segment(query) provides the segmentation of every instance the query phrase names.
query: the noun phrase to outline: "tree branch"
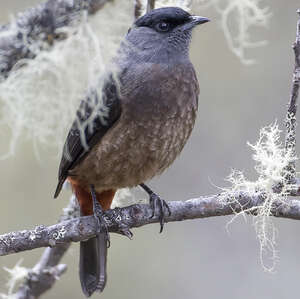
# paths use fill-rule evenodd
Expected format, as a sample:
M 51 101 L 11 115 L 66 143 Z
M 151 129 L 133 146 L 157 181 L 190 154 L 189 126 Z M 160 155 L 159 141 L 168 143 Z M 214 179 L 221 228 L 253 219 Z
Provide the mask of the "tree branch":
M 286 119 L 286 134 L 285 145 L 286 151 L 292 151 L 293 156 L 296 156 L 296 124 L 297 102 L 299 90 L 300 80 L 300 9 L 298 9 L 297 12 L 299 16 L 298 23 L 297 21 L 296 39 L 293 45 L 293 48 L 295 56 L 295 65 L 293 74 L 292 85 L 291 93 L 287 112 Z M 296 168 L 295 161 L 289 163 L 287 170 L 288 176 L 287 174 L 286 180 L 289 182 L 294 183 L 295 179 L 296 172 Z
M 57 41 L 67 37 L 58 30 L 73 24 L 79 20 L 82 12 L 86 10 L 89 14 L 93 14 L 103 7 L 104 4 L 111 0 L 48 0 L 48 1 L 28 10 L 23 13 L 18 15 L 17 19 L 9 24 L 0 27 L 0 82 L 8 77 L 11 70 L 16 66 L 17 62 L 23 59 L 31 59 L 35 58 L 37 49 L 47 49 Z
M 14 294 L 14 298 L 19 299 L 31 299 L 38 298 L 42 294 L 51 288 L 59 277 L 67 270 L 67 266 L 63 264 L 58 264 L 66 252 L 70 248 L 71 243 L 65 243 L 51 248 L 50 247 L 46 248 L 37 264 L 30 270 L 23 284 L 19 287 L 18 291 Z M 79 208 L 75 197 L 72 196 L 69 203 L 68 207 L 64 209 L 64 212 L 59 221 L 67 221 L 74 218 L 79 216 Z M 34 235 L 31 235 L 31 239 L 39 234 L 39 229 L 42 227 L 36 227 Z M 3 243 L 0 241 L 1 245 Z
M 62 264 L 51 266 L 47 263 L 51 258 L 53 250 L 51 248 L 47 248 L 44 252 L 39 262 L 35 266 L 27 275 L 26 281 L 19 289 L 17 293 L 13 295 L 13 298 L 18 299 L 22 299 L 31 298 L 29 299 L 37 298 L 46 291 L 50 289 L 59 277 L 66 271 L 67 267 L 66 265 Z M 62 248 L 65 252 L 69 248 L 70 244 L 66 243 L 66 244 L 56 247 L 57 248 Z
M 42 247 L 55 246 L 72 242 L 77 242 L 85 240 L 95 236 L 98 229 L 98 223 L 92 215 L 63 221 L 49 227 L 39 226 L 32 230 L 24 230 L 10 233 L 0 236 L 0 256 L 1 256 Z M 263 203 L 264 197 L 263 193 L 259 193 L 255 196 L 250 196 L 245 193 L 240 193 L 234 196 L 234 202 L 232 197 L 225 198 L 223 194 L 209 196 L 205 196 L 185 201 L 176 201 L 168 202 L 171 211 L 171 215 L 166 217 L 166 222 L 171 222 L 218 216 L 222 216 L 231 215 L 254 207 L 258 207 Z M 138 204 L 123 208 L 116 208 L 105 212 L 105 219 L 109 232 L 121 233 L 121 228 L 133 228 L 142 226 L 153 223 L 159 223 L 159 215 L 157 212 L 153 218 L 150 205 L 142 204 Z M 300 220 L 300 200 L 292 200 L 287 203 L 279 202 L 275 202 L 272 212 L 272 216 L 294 219 Z M 118 219 L 118 223 L 113 222 L 109 219 Z

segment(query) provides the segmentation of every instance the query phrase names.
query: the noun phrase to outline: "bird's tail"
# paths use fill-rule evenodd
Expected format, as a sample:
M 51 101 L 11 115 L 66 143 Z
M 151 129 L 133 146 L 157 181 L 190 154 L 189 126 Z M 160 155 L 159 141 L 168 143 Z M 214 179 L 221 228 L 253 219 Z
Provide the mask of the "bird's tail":
M 80 262 L 79 266 L 80 278 L 81 286 L 84 293 L 88 298 L 90 296 L 96 291 L 102 292 L 106 284 L 107 276 L 106 268 L 107 260 L 107 235 L 104 233 L 99 233 L 96 237 L 80 243 Z
M 88 297 L 92 295 L 96 291 L 102 292 L 106 284 L 107 276 L 106 268 L 107 264 L 107 246 L 108 242 L 107 238 L 108 234 L 104 231 L 99 233 L 96 237 L 80 242 L 80 254 L 79 271 L 81 286 L 84 294 Z M 82 216 L 91 215 L 93 214 L 93 207 L 91 195 L 85 188 L 83 188 L 73 180 L 69 180 L 79 203 Z M 109 209 L 115 193 L 115 190 L 110 190 L 95 194 L 103 210 Z

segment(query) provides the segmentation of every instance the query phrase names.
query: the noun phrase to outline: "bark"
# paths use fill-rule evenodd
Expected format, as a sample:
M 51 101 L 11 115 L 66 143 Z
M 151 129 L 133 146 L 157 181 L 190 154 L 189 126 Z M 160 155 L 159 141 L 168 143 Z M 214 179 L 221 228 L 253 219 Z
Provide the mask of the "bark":
M 63 221 L 47 227 L 43 226 L 38 226 L 31 230 L 24 230 L 5 234 L 0 236 L 0 256 L 1 256 L 42 247 L 52 247 L 72 242 L 79 242 L 94 237 L 99 229 L 98 224 L 94 216 L 87 216 Z M 224 198 L 223 194 L 209 196 L 205 196 L 185 201 L 174 201 L 168 202 L 171 211 L 171 215 L 166 217 L 166 222 L 172 222 L 217 216 L 223 216 L 232 215 L 247 209 L 258 207 L 263 203 L 264 197 L 263 193 L 258 193 L 254 196 L 250 196 L 246 193 L 238 193 L 234 198 L 230 197 Z M 119 233 L 123 234 L 124 230 L 135 228 L 154 223 L 159 223 L 159 217 L 158 210 L 152 218 L 152 210 L 150 205 L 142 204 L 137 204 L 123 208 L 116 208 L 105 212 L 105 219 L 109 232 Z M 272 216 L 294 219 L 300 220 L 300 200 L 289 200 L 285 202 L 279 201 L 275 202 L 272 211 Z
M 295 63 L 292 81 L 292 85 L 290 98 L 288 106 L 287 114 L 286 119 L 286 137 L 285 144 L 286 150 L 292 151 L 293 155 L 296 156 L 296 117 L 298 102 L 297 104 L 299 91 L 300 81 L 300 19 L 299 17 L 297 24 L 296 35 L 296 39 L 292 47 L 294 51 L 295 57 Z M 291 183 L 294 183 L 295 179 L 296 171 L 296 167 L 295 162 L 291 162 L 287 168 L 288 174 L 286 177 L 286 180 Z M 300 17 L 300 8 L 297 12 Z

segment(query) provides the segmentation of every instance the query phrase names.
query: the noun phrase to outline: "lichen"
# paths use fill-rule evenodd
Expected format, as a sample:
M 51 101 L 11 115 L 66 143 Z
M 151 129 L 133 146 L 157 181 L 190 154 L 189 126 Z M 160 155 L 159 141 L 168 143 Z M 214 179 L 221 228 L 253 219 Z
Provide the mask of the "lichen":
M 244 193 L 250 196 L 257 196 L 258 193 L 263 194 L 263 199 L 262 204 L 257 207 L 242 210 L 234 216 L 230 223 L 239 216 L 244 216 L 255 211 L 253 218 L 253 223 L 260 246 L 260 260 L 265 271 L 274 271 L 278 257 L 276 247 L 276 241 L 277 231 L 272 220 L 271 215 L 272 209 L 274 202 L 280 202 L 285 205 L 288 204 L 287 197 L 289 193 L 295 186 L 287 183 L 286 178 L 289 171 L 288 168 L 289 163 L 295 162 L 296 158 L 292 150 L 286 150 L 284 146 L 280 141 L 281 135 L 278 125 L 275 123 L 261 129 L 259 139 L 255 144 L 247 143 L 254 152 L 252 157 L 255 163 L 255 169 L 257 173 L 257 179 L 253 181 L 248 180 L 243 172 L 235 170 L 232 171 L 227 180 L 231 186 L 227 188 L 222 188 L 223 193 L 220 200 L 228 203 L 228 198 L 232 198 L 229 201 L 236 202 L 236 194 Z M 281 187 L 276 189 L 276 193 L 274 189 L 277 185 Z
M 52 48 L 47 49 L 37 44 L 32 43 L 32 50 L 36 55 L 35 59 L 23 59 L 18 62 L 19 67 L 15 67 L 8 78 L 0 83 L 0 123 L 2 134 L 10 130 L 8 149 L 1 151 L 0 156 L 4 158 L 14 155 L 21 138 L 32 141 L 38 158 L 42 148 L 52 149 L 60 156 L 61 149 L 80 102 L 85 97 L 88 90 L 97 83 L 98 88 L 102 87 L 100 77 L 107 71 L 107 67 L 115 53 L 124 34 L 132 22 L 133 17 L 130 13 L 131 5 L 126 0 L 117 4 L 113 3 L 108 3 L 103 10 L 100 10 L 96 17 L 88 17 L 84 12 L 79 22 L 74 25 L 59 30 L 60 33 L 64 33 L 68 38 L 54 44 Z M 13 21 L 10 28 L 14 29 Z
M 54 232 L 52 236 L 55 240 L 60 240 L 58 239 L 64 238 L 65 232 L 66 234 L 66 230 L 65 226 L 62 226 L 58 231 Z
M 30 269 L 21 266 L 21 264 L 23 260 L 21 258 L 14 267 L 10 269 L 11 268 L 4 267 L 4 270 L 8 272 L 9 276 L 9 278 L 7 284 L 8 290 L 7 294 L 0 293 L 0 297 L 3 299 L 13 299 L 14 297 L 13 293 L 17 286 L 19 286 L 26 278 L 30 270 Z
M 204 10 L 209 7 L 213 7 L 217 12 L 221 18 L 220 23 L 230 50 L 238 57 L 243 64 L 248 65 L 255 63 L 255 60 L 246 57 L 247 50 L 267 45 L 267 40 L 254 41 L 251 32 L 252 28 L 265 27 L 268 25 L 271 15 L 272 15 L 269 8 L 262 4 L 264 0 L 194 0 L 193 4 L 195 8 Z

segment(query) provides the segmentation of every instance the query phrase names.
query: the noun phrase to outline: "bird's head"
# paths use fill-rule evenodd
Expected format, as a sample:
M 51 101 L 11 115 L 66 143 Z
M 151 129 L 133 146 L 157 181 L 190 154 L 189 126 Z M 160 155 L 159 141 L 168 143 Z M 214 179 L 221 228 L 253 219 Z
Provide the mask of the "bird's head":
M 136 20 L 132 27 L 129 30 L 126 39 L 134 46 L 146 56 L 144 57 L 151 57 L 153 53 L 155 55 L 154 59 L 165 59 L 169 59 L 173 56 L 187 55 L 188 52 L 192 29 L 196 26 L 208 22 L 208 18 L 192 15 L 180 8 L 176 7 L 165 7 L 163 8 L 155 9 Z

